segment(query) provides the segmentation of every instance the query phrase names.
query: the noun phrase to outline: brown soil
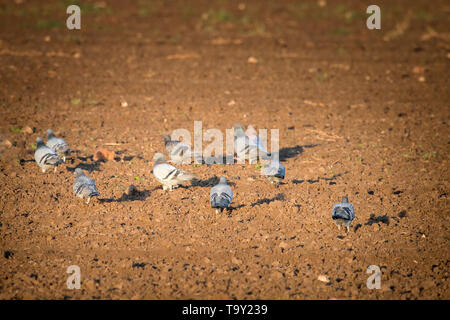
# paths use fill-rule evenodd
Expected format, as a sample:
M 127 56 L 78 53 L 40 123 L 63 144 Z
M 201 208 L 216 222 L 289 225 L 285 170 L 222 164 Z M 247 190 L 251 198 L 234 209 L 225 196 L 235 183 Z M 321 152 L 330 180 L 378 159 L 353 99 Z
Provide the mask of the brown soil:
M 274 1 L 264 6 L 253 0 L 238 8 L 240 1 L 202 1 L 146 2 L 106 1 L 106 9 L 101 2 L 83 2 L 82 31 L 66 30 L 65 1 L 1 2 L 0 7 L 0 177 L 0 298 L 5 299 L 256 299 L 449 299 L 449 110 L 449 62 L 448 5 L 447 1 L 378 1 L 382 11 L 382 29 L 370 31 L 365 26 L 365 1 L 347 1 L 343 5 L 331 0 L 322 8 L 314 0 L 303 4 Z M 193 120 L 203 120 L 203 129 L 218 128 L 224 132 L 236 122 L 279 131 L 282 158 L 287 170 L 286 183 L 277 188 L 262 178 L 254 165 L 180 166 L 206 180 L 224 174 L 234 186 L 233 213 L 217 215 L 209 206 L 209 184 L 164 192 L 151 173 L 153 153 L 163 150 L 162 135 L 180 127 L 193 131 Z M 76 151 L 56 172 L 41 173 L 33 159 L 35 137 L 44 135 L 50 127 Z M 78 166 L 87 169 L 102 196 L 86 205 L 72 194 L 73 170 Z M 331 208 L 347 193 L 357 212 L 351 232 L 339 231 L 331 219 Z M 381 290 L 369 290 L 366 285 L 368 265 L 381 266 Z M 71 265 L 81 266 L 81 290 L 68 290 L 66 269 Z M 116 160 L 94 163 L 91 156 L 101 147 L 116 152 Z M 124 195 L 132 183 L 140 192 L 132 198 Z M 328 283 L 317 280 L 320 275 L 330 278 Z

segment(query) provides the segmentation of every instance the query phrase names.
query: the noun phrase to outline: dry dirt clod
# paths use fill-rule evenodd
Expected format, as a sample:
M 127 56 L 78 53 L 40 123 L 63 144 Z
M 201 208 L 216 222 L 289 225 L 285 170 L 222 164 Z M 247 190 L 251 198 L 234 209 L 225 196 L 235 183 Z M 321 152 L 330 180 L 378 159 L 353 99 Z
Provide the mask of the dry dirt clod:
M 330 281 L 329 277 L 325 275 L 319 275 L 317 279 L 318 280 L 325 283 L 329 283 Z
M 115 152 L 102 148 L 98 148 L 95 153 L 93 159 L 95 161 L 103 161 L 107 160 L 111 161 L 114 160 L 115 154 Z
M 31 134 L 29 135 L 33 134 L 33 130 L 28 126 L 24 126 L 26 127 L 22 128 L 22 132 L 26 133 L 27 134 Z

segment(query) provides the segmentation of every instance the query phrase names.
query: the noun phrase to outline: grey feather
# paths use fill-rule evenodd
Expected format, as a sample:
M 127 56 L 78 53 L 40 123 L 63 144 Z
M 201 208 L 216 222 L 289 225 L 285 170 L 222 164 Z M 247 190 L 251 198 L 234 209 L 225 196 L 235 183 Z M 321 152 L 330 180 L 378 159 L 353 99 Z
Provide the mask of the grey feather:
M 69 150 L 69 148 L 66 142 L 62 139 L 55 136 L 54 132 L 50 129 L 47 130 L 47 135 L 48 139 L 46 145 L 51 148 L 58 154 L 59 158 L 64 160 L 63 161 L 65 162 L 65 157 L 67 153 Z
M 235 150 L 238 160 L 242 161 L 249 160 L 249 163 L 256 163 L 258 159 L 270 160 L 270 155 L 263 147 L 262 141 L 260 140 L 258 136 L 252 136 L 252 139 L 249 138 L 244 131 L 244 129 L 241 124 L 237 123 L 233 126 L 234 132 L 234 144 Z
M 271 161 L 268 166 L 267 165 L 264 169 L 264 174 L 267 178 L 267 179 L 273 183 L 277 183 L 278 184 L 285 178 L 286 170 L 284 165 L 279 162 L 275 161 Z
M 165 147 L 167 153 L 170 157 L 173 162 L 176 163 L 190 163 L 190 147 L 183 142 L 178 140 L 172 140 L 170 136 L 166 134 L 164 137 Z
M 197 179 L 195 175 L 191 173 L 178 169 L 170 164 L 166 163 L 164 156 L 160 153 L 156 153 L 153 159 L 154 162 L 153 167 L 153 173 L 156 179 L 163 185 L 163 189 L 166 190 L 168 187 L 171 191 L 175 186 L 176 187 L 183 183 Z
M 97 190 L 96 184 L 95 184 L 94 180 L 86 176 L 81 168 L 77 168 L 75 171 L 76 176 L 75 180 L 73 184 L 73 190 L 76 196 L 82 198 L 88 198 L 87 203 L 89 203 L 90 198 L 95 196 L 99 196 L 100 195 Z
M 340 228 L 341 225 L 346 225 L 348 232 L 350 227 L 355 216 L 355 211 L 354 206 L 350 203 L 348 202 L 348 198 L 347 196 L 343 197 L 343 198 L 342 202 L 334 205 L 332 211 L 332 218 L 337 226 Z
M 210 193 L 210 201 L 212 208 L 215 208 L 217 213 L 218 210 L 222 211 L 227 208 L 228 208 L 232 201 L 233 197 L 233 192 L 230 186 L 228 185 L 225 177 L 221 177 L 218 184 L 211 188 Z
M 36 150 L 34 154 L 34 158 L 36 162 L 43 172 L 44 172 L 48 169 L 54 167 L 56 172 L 56 168 L 61 162 L 56 152 L 52 149 L 45 145 L 43 140 L 39 136 L 36 140 L 37 146 L 36 145 Z

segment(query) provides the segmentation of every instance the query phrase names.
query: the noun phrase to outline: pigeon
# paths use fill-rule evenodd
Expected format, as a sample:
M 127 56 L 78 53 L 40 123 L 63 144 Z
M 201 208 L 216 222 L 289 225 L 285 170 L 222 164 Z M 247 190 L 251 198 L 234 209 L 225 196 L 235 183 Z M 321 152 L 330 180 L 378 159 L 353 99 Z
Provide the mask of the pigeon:
M 263 141 L 258 136 L 256 131 L 252 125 L 249 125 L 246 132 L 248 137 L 249 137 L 249 144 L 250 146 L 254 146 L 261 150 L 265 153 L 267 154 L 268 153 L 265 148 Z
M 76 168 L 75 172 L 76 176 L 75 180 L 73 184 L 73 190 L 76 196 L 82 198 L 87 198 L 86 204 L 89 204 L 91 197 L 97 196 L 101 196 L 100 195 L 97 190 L 94 180 L 86 176 L 81 168 Z
M 165 148 L 167 153 L 170 157 L 173 162 L 178 164 L 183 163 L 190 163 L 190 161 L 188 161 L 190 157 L 190 147 L 183 142 L 178 140 L 171 140 L 171 139 L 170 135 L 166 134 L 164 137 Z
M 274 184 L 279 185 L 281 181 L 285 178 L 286 169 L 285 169 L 284 165 L 277 161 L 271 161 L 263 170 L 264 174 L 271 183 L 276 183 Z
M 180 170 L 171 165 L 166 162 L 163 153 L 156 153 L 153 158 L 153 173 L 155 177 L 163 186 L 163 191 L 168 189 L 172 192 L 173 188 L 188 181 L 192 181 L 197 179 L 195 175 L 191 173 Z
M 66 157 L 66 155 L 69 150 L 69 148 L 66 142 L 62 139 L 55 136 L 54 132 L 50 129 L 47 130 L 47 135 L 48 139 L 47 142 L 47 146 L 54 150 L 58 155 L 60 159 L 62 159 L 65 163 Z
M 223 210 L 228 208 L 228 207 L 232 201 L 233 197 L 233 192 L 231 188 L 227 183 L 226 178 L 222 176 L 220 179 L 218 184 L 211 188 L 210 195 L 210 200 L 212 208 L 216 208 L 216 213 L 223 212 Z
M 334 205 L 332 212 L 332 218 L 340 230 L 341 225 L 345 225 L 347 227 L 347 231 L 350 231 L 350 226 L 355 216 L 355 211 L 354 206 L 350 203 L 348 201 L 348 197 L 344 196 L 341 203 Z
M 56 152 L 52 149 L 46 146 L 42 138 L 38 137 L 36 140 L 36 150 L 34 154 L 35 161 L 44 173 L 48 168 L 54 167 L 54 172 L 56 172 L 57 167 L 61 162 Z
M 262 142 L 256 134 L 252 135 L 252 141 L 246 134 L 241 124 L 237 123 L 233 126 L 234 132 L 235 151 L 237 156 L 237 159 L 241 161 L 247 158 L 249 159 L 249 163 L 256 163 L 258 158 L 258 153 L 260 153 L 264 159 L 268 160 L 269 153 L 263 148 L 260 147 Z

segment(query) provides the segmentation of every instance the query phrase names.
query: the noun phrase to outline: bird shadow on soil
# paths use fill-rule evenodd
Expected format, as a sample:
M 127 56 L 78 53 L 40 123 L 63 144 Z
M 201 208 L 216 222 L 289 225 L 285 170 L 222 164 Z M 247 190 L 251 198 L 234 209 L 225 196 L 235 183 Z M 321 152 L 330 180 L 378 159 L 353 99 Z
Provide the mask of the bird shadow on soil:
M 379 223 L 381 222 L 387 225 L 389 225 L 390 221 L 390 217 L 386 215 L 382 216 L 375 216 L 375 214 L 371 213 L 369 219 L 365 224 L 366 225 L 370 226 L 375 223 Z
M 35 160 L 33 159 L 28 160 L 26 159 L 20 159 L 19 162 L 20 160 L 20 165 L 23 167 L 26 162 L 35 162 Z
M 205 180 L 197 179 L 197 180 L 192 182 L 192 186 L 203 187 L 212 187 L 218 184 L 220 179 L 219 177 L 215 176 L 214 176 Z M 227 184 L 231 186 L 235 186 L 235 183 L 233 182 L 227 181 Z M 185 188 L 187 188 L 186 186 Z
M 114 202 L 122 202 L 141 201 L 145 201 L 149 196 L 151 192 L 150 190 L 139 190 L 135 188 L 131 190 L 130 189 L 128 194 L 124 193 L 123 193 L 121 197 L 117 199 L 111 198 L 99 198 L 98 200 L 101 202 L 109 203 Z
M 74 172 L 77 168 L 80 168 L 89 172 L 97 171 L 100 172 L 100 162 L 94 162 L 90 163 L 84 162 L 85 163 L 80 163 L 78 164 L 74 167 L 66 167 L 66 170 L 70 172 Z
M 226 211 L 227 211 L 228 214 L 231 218 L 231 216 L 233 212 L 234 211 L 246 206 L 247 205 L 241 204 L 240 205 L 234 206 L 229 206 Z
M 335 182 L 334 181 L 339 177 L 343 175 L 339 173 L 340 174 L 336 174 L 329 178 L 327 177 L 318 177 L 315 181 L 314 179 L 304 180 L 300 180 L 294 179 L 293 178 L 292 183 L 296 184 L 300 184 L 306 181 L 307 182 L 310 184 L 317 183 L 321 180 L 328 181 L 330 181 L 330 184 L 335 184 Z
M 279 159 L 280 161 L 284 161 L 288 159 L 293 158 L 297 156 L 302 154 L 304 151 L 304 149 L 311 148 L 318 146 L 318 144 L 313 144 L 309 145 L 306 145 L 302 146 L 298 145 L 294 147 L 290 147 L 282 148 L 279 151 Z
M 275 201 L 285 201 L 285 195 L 282 193 L 280 193 L 278 194 L 272 198 L 266 198 L 260 199 L 255 202 L 251 204 L 251 207 L 255 207 L 256 205 L 267 204 L 268 204 Z

